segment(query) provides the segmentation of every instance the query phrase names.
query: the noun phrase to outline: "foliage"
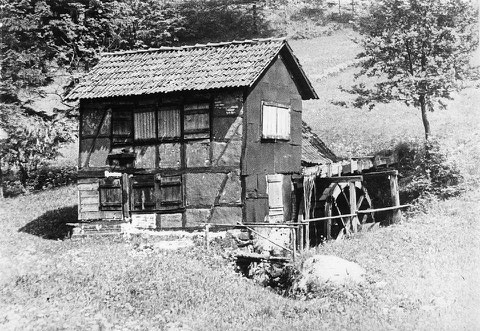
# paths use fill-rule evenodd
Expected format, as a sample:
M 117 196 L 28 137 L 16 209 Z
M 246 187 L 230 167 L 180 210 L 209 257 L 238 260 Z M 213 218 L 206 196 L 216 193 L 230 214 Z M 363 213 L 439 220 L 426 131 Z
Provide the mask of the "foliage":
M 459 195 L 464 190 L 461 184 L 463 178 L 456 166 L 448 161 L 447 155 L 440 147 L 439 142 L 434 139 L 430 139 L 426 145 L 415 142 L 405 143 L 407 142 L 400 143 L 395 147 L 395 151 L 399 159 L 398 167 L 402 177 L 400 181 L 400 192 L 402 201 L 409 202 L 421 197 L 436 196 L 443 199 Z
M 0 149 L 0 161 L 9 168 L 18 169 L 20 174 L 20 182 L 25 189 L 49 186 L 48 181 L 39 180 L 39 175 L 38 171 L 40 167 L 59 155 L 59 148 L 65 143 L 72 141 L 73 137 L 73 123 L 68 119 L 63 116 L 48 118 L 43 118 L 37 115 L 27 113 L 14 104 L 4 104 L 0 116 L 0 127 L 8 134 L 8 138 L 2 142 Z
M 358 29 L 364 36 L 362 43 L 365 51 L 358 56 L 364 58 L 360 75 L 380 78 L 372 87 L 362 84 L 355 85 L 350 92 L 358 95 L 354 105 L 360 107 L 368 104 L 371 108 L 377 103 L 385 103 L 396 100 L 421 109 L 426 139 L 431 133 L 426 111 L 433 111 L 436 107 L 445 108 L 445 99 L 452 99 L 452 93 L 464 87 L 463 81 L 472 77 L 472 69 L 469 64 L 471 54 L 478 45 L 476 13 L 469 0 L 381 0 L 371 6 L 367 15 L 359 19 Z
M 59 146 L 72 138 L 72 126 L 68 119 L 60 114 L 45 114 L 31 106 L 33 100 L 46 96 L 41 87 L 54 83 L 57 72 L 66 70 L 74 75 L 79 72 L 87 71 L 96 63 L 101 52 L 185 44 L 202 41 L 218 41 L 225 38 L 236 39 L 264 36 L 269 33 L 261 10 L 255 10 L 254 2 L 245 0 L 232 4 L 226 0 L 191 0 L 186 2 L 173 0 L 160 1 L 154 0 L 1 0 L 1 34 L 0 49 L 1 57 L 0 106 L 4 109 L 0 124 L 11 136 L 1 150 L 0 157 L 4 165 L 18 167 L 21 174 L 20 181 L 25 188 L 37 188 L 45 185 L 32 183 L 37 169 L 46 160 L 56 158 Z M 70 110 L 64 110 L 63 114 L 68 117 L 72 115 Z M 74 80 L 64 89 L 72 88 Z
M 233 1 L 227 0 L 189 0 L 184 2 L 180 2 L 176 8 L 178 12 L 183 18 L 182 22 L 183 30 L 178 33 L 178 42 L 188 44 L 200 42 L 213 42 L 246 39 L 262 37 L 266 37 L 271 34 L 262 9 L 256 5 L 256 1 L 248 0 Z
M 69 185 L 76 183 L 77 177 L 77 168 L 74 166 L 42 166 L 28 173 L 28 177 L 24 185 L 20 181 L 19 173 L 12 171 L 4 174 L 3 183 L 5 197 L 14 196 L 29 191 L 36 191 L 54 188 Z
M 2 81 L 1 90 L 2 100 L 14 100 L 19 88 L 36 87 L 50 83 L 53 69 L 61 66 L 71 70 L 88 69 L 97 62 L 99 53 L 105 51 L 124 50 L 203 41 L 216 41 L 220 39 L 249 38 L 267 34 L 266 23 L 260 10 L 253 10 L 252 1 L 237 1 L 235 5 L 226 0 L 159 1 L 155 0 L 36 0 L 32 1 L 20 0 L 7 1 L 2 0 L 2 39 L 1 43 L 2 63 Z

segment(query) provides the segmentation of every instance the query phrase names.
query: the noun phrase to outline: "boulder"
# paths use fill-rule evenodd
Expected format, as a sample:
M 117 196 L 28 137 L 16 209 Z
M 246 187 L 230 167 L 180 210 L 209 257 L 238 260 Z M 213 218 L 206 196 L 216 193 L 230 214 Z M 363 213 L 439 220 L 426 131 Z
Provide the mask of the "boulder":
M 297 282 L 296 287 L 301 290 L 307 291 L 311 285 L 320 286 L 329 284 L 338 285 L 348 285 L 361 283 L 365 281 L 365 269 L 357 264 L 335 256 L 329 255 L 316 255 L 309 258 L 302 264 L 301 275 Z

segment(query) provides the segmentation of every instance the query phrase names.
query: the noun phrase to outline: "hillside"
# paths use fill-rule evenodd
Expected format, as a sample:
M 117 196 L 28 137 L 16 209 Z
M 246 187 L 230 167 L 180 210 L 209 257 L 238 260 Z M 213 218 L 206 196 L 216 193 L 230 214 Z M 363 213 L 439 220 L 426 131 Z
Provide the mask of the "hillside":
M 308 40 L 291 40 L 290 43 L 319 96 L 319 100 L 315 100 L 304 102 L 304 117 L 316 132 L 334 152 L 341 156 L 346 157 L 371 154 L 390 147 L 399 142 L 415 139 L 423 139 L 424 133 L 419 109 L 408 107 L 402 103 L 380 104 L 372 110 L 341 107 L 332 103 L 334 101 L 352 101 L 354 96 L 340 91 L 339 86 L 350 87 L 354 80 L 354 75 L 358 69 L 351 67 L 325 79 L 318 79 L 327 69 L 352 61 L 361 49 L 353 40 L 357 36 L 353 31 L 345 30 L 337 30 L 332 35 Z M 447 109 L 429 113 L 434 137 L 448 138 L 447 145 L 458 145 L 459 142 L 469 148 L 473 148 L 472 157 L 477 150 L 473 145 L 474 140 L 470 139 L 480 133 L 480 109 L 471 106 L 480 103 L 480 88 L 469 88 L 456 95 L 454 100 L 448 102 Z
M 410 214 L 402 223 L 338 243 L 330 243 L 307 252 L 306 256 L 316 253 L 336 255 L 358 263 L 367 269 L 368 283 L 359 287 L 321 290 L 319 297 L 309 300 L 298 300 L 280 296 L 236 274 L 230 261 L 224 258 L 224 244 L 213 245 L 213 251 L 205 252 L 199 238 L 197 247 L 173 252 L 154 249 L 155 239 L 146 237 L 61 240 L 67 230 L 65 223 L 76 219 L 77 194 L 74 185 L 62 188 L 5 200 L 0 202 L 0 326 L 1 330 L 147 330 L 151 329 L 170 330 L 387 330 L 472 330 L 480 328 L 480 293 L 479 190 L 474 190 L 448 201 L 431 201 L 419 212 Z M 340 92 L 336 86 L 351 84 L 355 69 L 349 69 L 325 80 L 317 80 L 325 70 L 353 59 L 359 48 L 349 39 L 350 32 L 338 31 L 331 36 L 307 40 L 292 40 L 291 44 L 320 96 L 319 100 L 306 102 L 304 117 L 336 153 L 345 156 L 369 153 L 391 146 L 392 142 L 423 138 L 423 131 L 418 111 L 398 104 L 385 105 L 371 111 L 344 108 L 331 104 L 332 100 L 352 98 Z M 466 177 L 474 183 L 480 176 L 477 165 L 479 161 L 480 115 L 480 90 L 468 89 L 451 102 L 446 111 L 430 114 L 434 131 Z M 76 164 L 76 145 L 68 150 L 69 156 L 61 162 Z

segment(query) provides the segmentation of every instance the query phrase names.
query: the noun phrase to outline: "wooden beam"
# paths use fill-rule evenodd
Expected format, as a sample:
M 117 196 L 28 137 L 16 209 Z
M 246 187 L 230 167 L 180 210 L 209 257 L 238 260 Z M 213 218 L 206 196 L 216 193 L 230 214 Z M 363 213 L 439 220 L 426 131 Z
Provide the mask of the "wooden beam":
M 385 176 L 394 175 L 392 174 L 398 175 L 398 171 L 396 170 L 385 170 L 387 171 L 382 171 L 366 173 L 362 173 L 362 176 L 365 177 Z
M 334 183 L 343 182 L 352 182 L 363 181 L 363 179 L 362 175 L 357 175 L 353 176 L 345 176 L 331 177 L 327 177 L 321 179 Z
M 334 219 L 344 218 L 349 217 L 356 216 L 356 213 L 352 214 L 346 214 L 335 216 L 330 216 L 318 218 L 311 219 L 307 219 L 303 221 L 304 224 L 311 223 L 311 222 L 324 221 Z
M 331 209 L 329 208 L 327 212 L 327 215 L 326 222 L 324 222 L 324 232 L 326 235 L 326 239 L 329 240 L 331 239 L 331 234 L 332 220 Z
M 412 207 L 412 205 L 410 204 L 404 204 L 406 205 L 402 205 L 387 207 L 374 209 L 358 210 L 357 213 L 360 214 L 365 214 L 374 212 L 385 211 L 395 210 Z
M 130 200 L 131 202 L 130 195 L 130 186 L 129 175 L 123 172 L 121 181 L 122 185 L 122 200 L 123 202 L 122 207 L 123 215 L 124 219 L 130 217 Z
M 355 214 L 355 216 L 352 216 L 349 223 L 346 223 L 351 225 L 353 232 L 353 233 L 357 233 L 358 227 L 359 222 L 358 217 L 356 213 L 357 209 L 357 204 L 356 189 L 355 182 L 349 182 L 349 198 L 350 210 L 350 214 Z M 347 229 L 347 234 L 349 230 L 350 229 Z

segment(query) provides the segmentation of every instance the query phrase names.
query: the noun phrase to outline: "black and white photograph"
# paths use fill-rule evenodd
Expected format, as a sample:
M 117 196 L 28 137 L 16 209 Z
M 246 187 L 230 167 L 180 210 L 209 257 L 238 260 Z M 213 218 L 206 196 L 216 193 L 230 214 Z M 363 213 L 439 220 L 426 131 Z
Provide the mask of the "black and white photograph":
M 480 0 L 0 0 L 0 331 L 88 330 L 241 331 L 379 330 L 480 331 Z

